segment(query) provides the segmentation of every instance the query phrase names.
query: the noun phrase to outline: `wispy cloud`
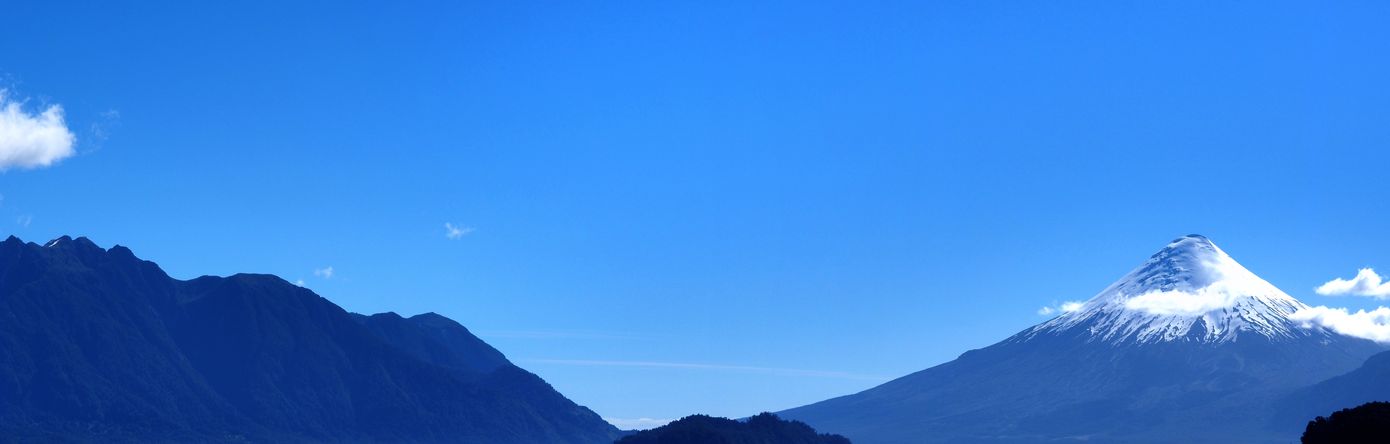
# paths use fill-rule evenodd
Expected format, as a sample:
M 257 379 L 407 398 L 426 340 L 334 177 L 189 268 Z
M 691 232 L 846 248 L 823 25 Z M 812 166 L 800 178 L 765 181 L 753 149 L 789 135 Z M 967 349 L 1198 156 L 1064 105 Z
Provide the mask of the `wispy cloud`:
M 444 225 L 446 230 L 445 234 L 447 239 L 455 240 L 459 239 L 468 234 L 472 233 L 475 230 L 471 227 L 459 226 L 446 222 Z
M 865 375 L 846 372 L 783 368 L 713 364 L 673 362 L 608 360 L 554 359 L 533 359 L 524 361 L 529 363 L 560 365 L 604 367 L 632 367 L 674 369 L 703 370 L 767 374 L 785 376 L 814 377 L 848 379 L 875 381 L 885 381 L 890 378 L 874 375 Z
M 487 330 L 475 332 L 478 336 L 489 338 L 532 339 L 643 339 L 643 337 L 635 335 L 620 333 L 584 331 L 549 330 Z
M 1042 307 L 1038 309 L 1037 314 L 1043 316 L 1050 316 L 1056 314 L 1064 314 L 1080 310 L 1085 303 L 1081 301 L 1065 301 L 1065 302 Z
M 1385 282 L 1384 278 L 1378 274 L 1371 268 L 1361 268 L 1353 279 L 1337 278 L 1318 287 L 1315 291 L 1320 295 L 1331 296 L 1349 295 L 1373 297 L 1379 299 L 1390 298 L 1390 282 Z
M 84 141 L 85 153 L 90 153 L 99 150 L 104 142 L 109 138 L 112 131 L 118 125 L 120 117 L 120 112 L 114 109 L 110 109 L 99 114 L 99 120 L 91 122 L 88 133 L 91 135 Z
M 313 270 L 313 274 L 316 276 L 326 279 L 331 279 L 334 275 L 334 268 L 331 266 L 326 266 L 328 267 Z
M 30 113 L 24 110 L 20 102 L 10 99 L 8 91 L 0 88 L 0 171 L 12 168 L 21 168 L 28 169 L 46 167 L 73 155 L 75 151 L 73 147 L 76 139 L 65 123 L 62 106 L 56 104 L 51 105 L 36 113 Z
M 1323 306 L 1318 306 L 1300 310 L 1290 315 L 1290 319 L 1303 323 L 1305 327 L 1320 326 L 1345 335 L 1362 338 L 1384 343 L 1390 343 L 1390 308 L 1384 307 L 1379 307 L 1371 311 L 1359 310 L 1353 313 L 1344 308 L 1334 308 Z
M 622 430 L 646 430 L 662 426 L 674 421 L 674 419 L 635 418 L 631 419 L 605 417 L 604 420 L 616 427 Z
M 22 227 L 29 227 L 33 221 L 33 216 L 28 214 L 17 216 L 16 220 L 16 224 Z
M 298 279 L 293 283 L 296 285 L 300 287 L 304 287 L 306 286 L 306 282 L 302 279 Z

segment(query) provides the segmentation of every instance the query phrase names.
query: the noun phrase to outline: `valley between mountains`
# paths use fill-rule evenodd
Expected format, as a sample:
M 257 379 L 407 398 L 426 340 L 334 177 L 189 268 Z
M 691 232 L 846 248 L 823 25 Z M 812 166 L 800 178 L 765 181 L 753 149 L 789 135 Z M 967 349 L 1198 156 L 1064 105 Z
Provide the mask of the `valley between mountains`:
M 598 444 L 613 442 L 628 435 L 566 397 L 455 322 L 440 315 L 355 314 L 276 276 L 250 274 L 177 280 L 123 246 L 101 248 L 88 239 L 62 237 L 41 245 L 10 237 L 0 244 L 0 434 L 5 441 L 122 442 L 417 442 Z M 1079 307 L 951 361 L 860 392 L 777 413 L 860 444 L 1105 442 L 1162 443 L 1291 442 L 1310 418 L 1364 402 L 1390 399 L 1390 356 L 1383 345 L 1300 321 L 1297 314 L 1309 307 L 1260 278 L 1204 236 L 1190 235 L 1173 241 Z M 710 424 L 733 430 L 738 424 L 700 417 L 681 425 Z M 816 434 L 767 417 L 767 428 Z

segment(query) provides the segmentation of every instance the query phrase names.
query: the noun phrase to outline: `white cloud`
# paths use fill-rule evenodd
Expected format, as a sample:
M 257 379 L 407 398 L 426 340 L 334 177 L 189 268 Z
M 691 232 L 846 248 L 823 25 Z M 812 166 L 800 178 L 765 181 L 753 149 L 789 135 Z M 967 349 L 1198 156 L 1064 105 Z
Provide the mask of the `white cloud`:
M 293 283 L 296 285 L 300 287 L 305 287 L 306 285 L 305 281 L 302 279 L 298 279 Z
M 451 223 L 444 223 L 446 230 L 445 234 L 448 239 L 455 240 L 459 239 L 464 236 L 473 232 L 473 228 L 461 226 L 457 226 Z
M 1315 291 L 1320 295 L 1333 296 L 1343 295 L 1366 296 L 1382 299 L 1390 298 L 1390 282 L 1387 282 L 1371 268 L 1364 268 L 1359 270 L 1355 277 L 1349 280 L 1337 278 L 1318 287 Z
M 1332 308 L 1324 306 L 1318 306 L 1300 310 L 1290 315 L 1290 319 L 1303 323 L 1304 327 L 1321 326 L 1341 334 L 1385 343 L 1390 342 L 1390 308 L 1384 307 L 1379 307 L 1371 311 L 1359 310 L 1353 314 L 1345 308 Z
M 672 419 L 636 418 L 632 419 L 616 418 L 611 418 L 605 417 L 604 420 L 621 430 L 646 430 L 662 426 L 675 420 Z
M 313 273 L 315 276 L 324 278 L 325 279 L 331 279 L 334 274 L 334 268 L 331 266 L 323 268 L 314 270 Z
M 51 105 L 38 114 L 32 114 L 22 109 L 21 103 L 9 99 L 7 90 L 0 89 L 0 171 L 12 168 L 36 168 L 49 166 L 74 154 L 75 135 L 67 128 L 63 115 L 63 108 L 59 105 Z
M 1151 291 L 1125 300 L 1125 308 L 1158 315 L 1198 316 L 1213 311 L 1234 306 L 1236 302 L 1242 295 L 1242 289 L 1238 287 L 1234 288 L 1224 283 L 1218 283 L 1192 291 Z
M 1050 316 L 1054 314 L 1060 313 L 1064 314 L 1074 312 L 1080 310 L 1085 303 L 1081 301 L 1066 301 L 1058 305 L 1054 304 L 1053 306 L 1044 306 L 1037 311 L 1037 314 L 1043 316 Z

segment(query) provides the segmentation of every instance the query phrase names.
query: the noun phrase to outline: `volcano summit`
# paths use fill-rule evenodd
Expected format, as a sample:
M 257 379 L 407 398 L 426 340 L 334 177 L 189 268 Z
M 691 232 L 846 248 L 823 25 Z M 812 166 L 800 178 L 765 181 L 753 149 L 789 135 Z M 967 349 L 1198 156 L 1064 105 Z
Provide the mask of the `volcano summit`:
M 1274 423 L 1272 403 L 1298 389 L 1354 369 L 1384 347 L 1367 340 L 1347 336 L 1289 319 L 1291 314 L 1308 307 L 1246 269 L 1204 236 L 1190 235 L 1175 240 L 1080 307 L 983 349 L 968 351 L 955 360 L 899 378 L 867 391 L 781 412 L 784 417 L 805 421 L 821 431 L 843 434 L 857 443 L 878 444 L 937 442 L 1013 443 L 1090 441 L 1097 442 L 1281 442 L 1297 437 L 1298 424 Z
M 1264 339 L 1277 341 L 1309 336 L 1329 336 L 1329 331 L 1303 328 L 1289 317 L 1295 312 L 1308 307 L 1246 269 L 1208 239 L 1198 234 L 1176 239 L 1141 265 L 1088 301 L 1077 311 L 1066 313 L 1024 333 L 1025 339 L 1048 334 L 1080 334 L 1111 343 L 1147 343 L 1172 341 L 1231 342 L 1242 336 L 1258 335 Z

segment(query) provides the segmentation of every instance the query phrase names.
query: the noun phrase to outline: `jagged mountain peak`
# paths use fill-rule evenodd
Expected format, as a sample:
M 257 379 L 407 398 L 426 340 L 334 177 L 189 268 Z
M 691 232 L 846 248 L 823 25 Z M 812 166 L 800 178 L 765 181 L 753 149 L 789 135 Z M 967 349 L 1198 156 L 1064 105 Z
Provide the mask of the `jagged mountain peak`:
M 269 274 L 237 274 L 226 277 L 205 276 L 185 281 L 174 279 L 120 245 L 105 250 L 84 237 L 63 236 L 41 245 L 10 237 L 0 244 L 0 386 L 0 435 L 17 441 L 108 442 L 446 442 L 611 444 L 619 431 L 593 412 L 568 400 L 539 377 L 511 364 L 501 353 L 451 320 L 443 329 L 391 315 L 380 322 L 354 315 L 311 291 Z
M 1023 333 L 1025 339 L 1041 334 L 1082 333 L 1098 340 L 1113 342 L 1152 342 L 1175 341 L 1220 342 L 1233 341 L 1242 334 L 1249 333 L 1272 339 L 1287 339 L 1301 336 L 1330 334 L 1326 330 L 1305 328 L 1287 317 L 1307 306 L 1245 268 L 1208 238 L 1194 234 L 1175 239 L 1139 266 L 1086 302 L 1078 310 L 1066 313 Z

